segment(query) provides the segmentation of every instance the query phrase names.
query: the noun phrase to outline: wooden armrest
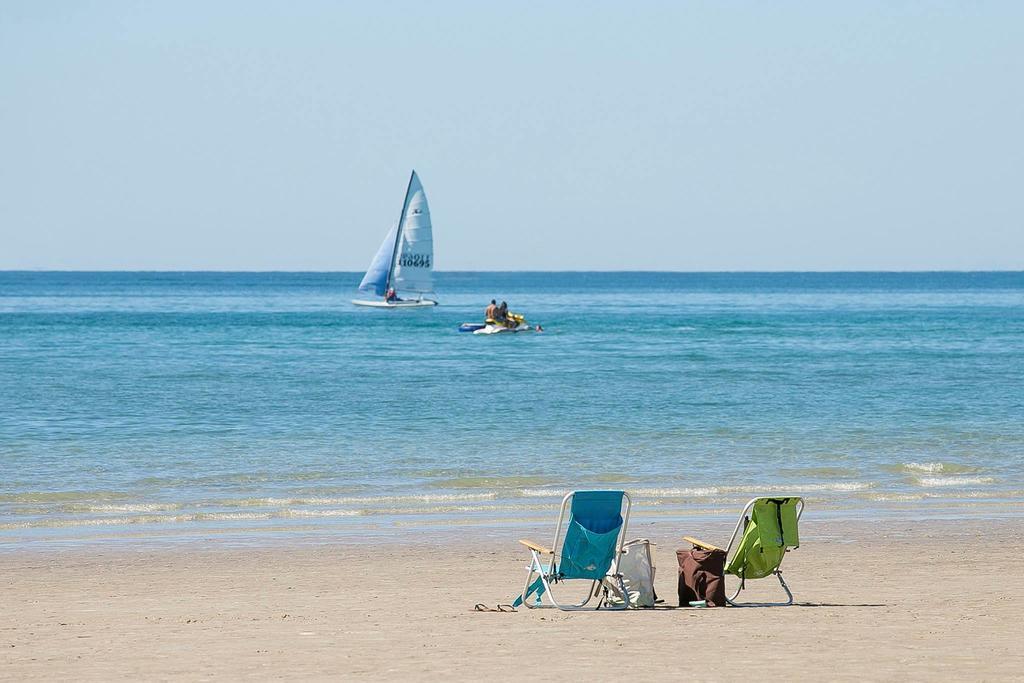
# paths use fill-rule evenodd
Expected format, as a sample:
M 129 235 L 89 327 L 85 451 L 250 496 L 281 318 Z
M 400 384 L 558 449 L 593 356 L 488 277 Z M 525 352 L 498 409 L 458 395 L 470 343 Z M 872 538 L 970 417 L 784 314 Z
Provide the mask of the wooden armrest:
M 517 542 L 527 547 L 542 554 L 553 555 L 553 551 L 541 545 L 528 540 L 521 539 Z
M 701 541 L 693 537 L 688 536 L 684 536 L 683 540 L 688 542 L 692 544 L 696 547 L 705 549 L 710 550 L 723 550 L 718 547 L 708 543 Z

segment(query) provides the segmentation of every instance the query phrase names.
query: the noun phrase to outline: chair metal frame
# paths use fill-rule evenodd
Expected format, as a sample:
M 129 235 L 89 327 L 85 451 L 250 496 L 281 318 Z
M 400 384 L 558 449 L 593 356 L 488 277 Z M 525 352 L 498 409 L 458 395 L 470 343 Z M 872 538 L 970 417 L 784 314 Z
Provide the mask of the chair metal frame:
M 621 610 L 629 607 L 628 595 L 623 578 L 618 569 L 619 560 L 622 554 L 632 503 L 630 495 L 623 490 L 624 512 L 620 512 L 623 518 L 616 544 L 616 551 L 606 576 L 599 580 L 594 580 L 586 598 L 582 602 L 568 605 L 560 603 L 555 596 L 552 586 L 560 582 L 584 579 L 563 579 L 558 576 L 556 558 L 560 558 L 559 540 L 570 502 L 578 492 L 574 491 L 563 497 L 551 549 L 525 541 L 519 541 L 531 550 L 531 561 L 522 594 L 522 604 L 531 609 L 556 608 L 563 611 L 599 610 L 603 607 L 609 610 Z M 552 604 L 531 603 L 528 593 L 535 576 L 541 579 L 545 594 Z M 541 554 L 549 555 L 552 561 L 546 566 L 541 562 Z M 621 602 L 613 604 L 609 599 L 609 594 L 618 594 Z M 590 600 L 602 596 L 595 607 L 589 607 Z
M 803 496 L 791 495 L 778 495 L 776 496 L 760 496 L 752 499 L 744 506 L 725 551 L 727 566 L 737 539 L 741 539 L 749 522 L 749 514 L 755 503 L 762 500 L 785 499 L 794 499 L 798 500 L 797 519 L 798 523 L 805 506 Z M 781 565 L 785 558 L 785 553 L 782 558 L 772 573 L 778 580 L 787 597 L 787 602 L 736 602 L 736 598 L 745 587 L 745 579 L 740 578 L 740 583 L 730 597 L 727 593 L 726 600 L 729 605 L 737 607 L 791 606 L 794 601 L 793 595 L 788 585 L 782 575 Z M 710 549 L 720 549 L 691 537 L 683 538 L 698 547 Z M 790 549 L 786 548 L 784 552 L 788 553 Z
M 727 596 L 727 601 L 730 605 L 738 607 L 749 606 L 789 606 L 793 604 L 794 600 L 791 590 L 782 575 L 781 565 L 785 558 L 785 553 L 789 553 L 789 548 L 786 548 L 782 558 L 772 573 L 778 580 L 787 597 L 787 602 L 737 603 L 736 599 L 744 588 L 745 580 L 741 578 L 739 585 L 731 597 Z M 798 523 L 805 505 L 802 496 L 788 496 L 764 496 L 752 499 L 745 506 L 726 549 L 727 563 L 729 554 L 738 538 L 741 539 L 749 520 L 748 514 L 752 509 L 755 503 L 763 499 L 796 498 L 798 502 L 797 517 Z

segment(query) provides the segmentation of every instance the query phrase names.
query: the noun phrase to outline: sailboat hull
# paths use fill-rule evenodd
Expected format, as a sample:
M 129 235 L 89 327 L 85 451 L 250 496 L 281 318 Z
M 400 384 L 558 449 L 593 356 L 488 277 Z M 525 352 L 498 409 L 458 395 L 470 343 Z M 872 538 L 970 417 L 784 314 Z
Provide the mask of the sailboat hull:
M 415 300 L 404 300 L 388 302 L 381 300 L 363 300 L 353 299 L 351 303 L 355 305 L 376 308 L 399 309 L 432 307 L 437 305 L 437 302 L 429 299 Z

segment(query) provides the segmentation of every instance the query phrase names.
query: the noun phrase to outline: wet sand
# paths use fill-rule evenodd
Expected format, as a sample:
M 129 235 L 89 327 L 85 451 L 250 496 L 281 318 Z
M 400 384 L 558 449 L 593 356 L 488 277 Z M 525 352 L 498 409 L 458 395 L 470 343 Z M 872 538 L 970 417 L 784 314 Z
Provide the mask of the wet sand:
M 646 525 L 639 519 L 629 536 L 649 535 L 659 543 L 657 588 L 666 608 L 625 612 L 569 613 L 521 610 L 516 614 L 474 612 L 473 604 L 507 602 L 521 586 L 527 554 L 514 541 L 524 534 L 510 530 L 507 538 L 421 539 L 412 545 L 314 545 L 291 543 L 252 549 L 220 549 L 214 541 L 180 548 L 137 550 L 99 546 L 60 551 L 32 549 L 0 553 L 0 679 L 308 678 L 496 680 L 553 675 L 556 680 L 629 678 L 635 680 L 744 680 L 752 676 L 804 680 L 956 679 L 1003 680 L 1024 677 L 1018 621 L 1024 602 L 1024 546 L 1013 520 L 836 522 L 808 517 L 802 525 L 802 546 L 787 557 L 785 573 L 798 603 L 788 608 L 669 609 L 675 602 L 675 549 L 683 532 L 725 542 L 726 524 L 705 522 Z M 751 597 L 772 597 L 768 589 L 757 589 Z M 550 540 L 538 531 L 528 534 L 543 542 Z

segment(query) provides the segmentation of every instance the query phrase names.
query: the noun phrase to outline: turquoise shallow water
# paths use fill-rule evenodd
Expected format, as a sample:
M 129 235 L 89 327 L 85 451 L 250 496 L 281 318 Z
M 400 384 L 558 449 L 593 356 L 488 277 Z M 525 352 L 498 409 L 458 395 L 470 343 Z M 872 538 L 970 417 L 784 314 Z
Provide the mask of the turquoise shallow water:
M 803 492 L 817 509 L 842 514 L 953 515 L 1024 509 L 1024 273 L 821 274 L 513 273 L 441 273 L 436 284 L 443 305 L 430 311 L 377 311 L 349 305 L 360 273 L 4 273 L 0 277 L 0 546 L 8 548 L 98 538 L 188 538 L 220 533 L 257 537 L 266 534 L 422 533 L 452 525 L 512 524 L 549 517 L 559 495 L 574 487 L 622 487 L 634 493 L 640 510 L 649 516 L 716 513 L 764 490 Z M 476 319 L 493 296 L 545 326 L 545 333 L 482 337 L 457 333 L 458 323 Z

